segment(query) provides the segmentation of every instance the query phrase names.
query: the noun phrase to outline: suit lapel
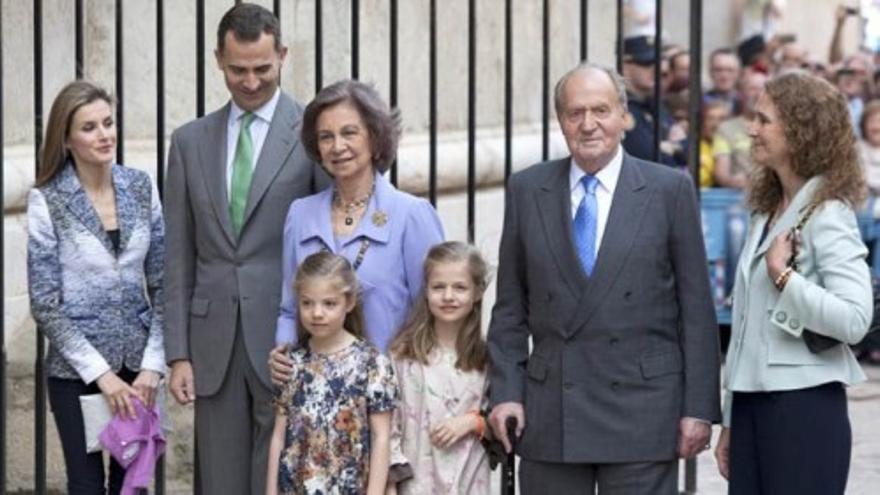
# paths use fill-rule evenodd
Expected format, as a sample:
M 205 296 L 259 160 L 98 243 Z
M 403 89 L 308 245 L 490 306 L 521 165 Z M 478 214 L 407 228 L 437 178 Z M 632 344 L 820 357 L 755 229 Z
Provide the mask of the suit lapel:
M 787 231 L 796 226 L 812 200 L 815 191 L 821 183 L 822 179 L 817 176 L 807 181 L 796 194 L 789 206 L 780 218 L 770 230 L 767 235 L 758 247 L 752 260 L 754 262 L 761 258 L 769 248 L 775 238 L 780 234 Z M 763 223 L 759 226 L 763 229 Z
M 120 240 L 119 241 L 119 252 L 123 252 L 129 241 L 136 223 L 136 216 L 138 212 L 138 206 L 132 201 L 129 181 L 121 167 L 114 165 L 112 169 L 112 177 L 116 201 L 117 224 L 119 229 Z
M 202 175 L 205 181 L 215 213 L 223 231 L 227 238 L 234 246 L 237 242 L 233 234 L 229 210 L 226 163 L 227 159 L 227 133 L 230 104 L 227 104 L 224 108 L 208 116 L 209 121 L 204 128 L 204 135 L 200 142 L 200 161 L 203 168 Z
M 552 162 L 543 166 L 554 168 L 548 179 L 535 193 L 536 206 L 553 256 L 563 278 L 571 291 L 576 294 L 585 291 L 588 281 L 581 268 L 580 262 L 574 248 L 572 229 L 571 204 L 571 191 L 569 179 L 569 171 L 570 157 Z
M 301 113 L 289 98 L 282 92 L 279 99 L 253 175 L 247 203 L 242 223 L 242 230 L 272 182 L 277 175 L 298 142 L 298 125 L 301 119 Z
M 620 271 L 631 250 L 641 220 L 647 206 L 650 195 L 646 188 L 644 178 L 638 169 L 639 165 L 628 156 L 624 155 L 619 178 L 612 201 L 595 267 L 586 290 L 581 293 L 577 311 L 570 324 L 564 329 L 572 335 L 586 324 L 618 277 Z
M 111 254 L 115 252 L 112 243 L 103 226 L 97 213 L 79 181 L 74 168 L 69 162 L 60 173 L 57 190 L 66 197 L 65 203 L 67 208 L 80 222 L 86 229 L 96 237 L 107 250 Z

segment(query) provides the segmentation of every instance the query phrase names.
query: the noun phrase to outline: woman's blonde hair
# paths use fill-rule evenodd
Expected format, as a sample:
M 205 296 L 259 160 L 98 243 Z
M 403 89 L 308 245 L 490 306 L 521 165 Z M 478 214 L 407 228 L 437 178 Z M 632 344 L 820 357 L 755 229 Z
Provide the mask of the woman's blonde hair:
M 771 101 L 781 122 L 793 172 L 805 180 L 818 175 L 824 176 L 824 183 L 816 192 L 811 202 L 818 204 L 828 200 L 838 199 L 854 207 L 862 201 L 865 189 L 863 175 L 859 162 L 855 136 L 846 99 L 837 89 L 825 80 L 800 71 L 794 71 L 774 78 L 767 82 L 764 93 Z M 752 211 L 768 214 L 772 213 L 782 200 L 781 184 L 776 174 L 766 166 L 755 166 L 752 172 L 749 202 Z
M 112 107 L 115 102 L 109 92 L 93 83 L 81 80 L 68 83 L 57 95 L 51 107 L 46 126 L 45 135 L 38 158 L 38 172 L 36 180 L 36 186 L 42 186 L 52 179 L 63 167 L 68 159 L 68 155 L 65 145 L 74 116 L 81 107 L 99 100 L 105 101 Z
M 366 332 L 359 286 L 355 272 L 348 260 L 345 258 L 326 251 L 321 251 L 306 257 L 299 267 L 293 285 L 293 289 L 299 299 L 306 285 L 316 280 L 333 280 L 336 284 L 336 288 L 354 301 L 354 308 L 345 315 L 344 328 L 357 338 L 366 339 Z M 297 345 L 302 346 L 309 340 L 310 335 L 303 325 L 299 310 L 297 315 Z
M 427 288 L 432 271 L 439 264 L 465 262 L 474 286 L 475 300 L 473 307 L 457 337 L 456 346 L 457 359 L 455 366 L 463 371 L 484 370 L 487 362 L 487 347 L 481 331 L 482 306 L 483 294 L 488 284 L 489 267 L 476 248 L 463 242 L 450 241 L 438 244 L 431 248 L 427 254 L 423 267 L 424 282 L 420 297 L 415 303 L 406 322 L 391 344 L 390 352 L 397 359 L 414 360 L 426 365 L 431 351 L 438 345 L 434 327 L 434 318 L 428 307 L 427 298 Z

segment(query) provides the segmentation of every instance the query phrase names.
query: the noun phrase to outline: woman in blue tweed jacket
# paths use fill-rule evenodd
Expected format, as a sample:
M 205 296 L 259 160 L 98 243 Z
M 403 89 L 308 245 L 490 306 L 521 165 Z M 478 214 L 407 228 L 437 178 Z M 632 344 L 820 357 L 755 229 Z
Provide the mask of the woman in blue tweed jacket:
M 40 156 L 36 186 L 28 194 L 28 276 L 31 311 L 38 328 L 49 341 L 47 360 L 49 398 L 64 452 L 69 494 L 105 493 L 104 467 L 101 453 L 87 454 L 79 395 L 102 392 L 114 412 L 134 417 L 133 397 L 152 407 L 161 375 L 165 371 L 162 328 L 162 280 L 164 228 L 158 194 L 148 174 L 114 164 L 117 137 L 111 95 L 91 83 L 78 81 L 64 87 L 53 103 Z M 119 493 L 125 470 L 111 460 L 109 493 Z

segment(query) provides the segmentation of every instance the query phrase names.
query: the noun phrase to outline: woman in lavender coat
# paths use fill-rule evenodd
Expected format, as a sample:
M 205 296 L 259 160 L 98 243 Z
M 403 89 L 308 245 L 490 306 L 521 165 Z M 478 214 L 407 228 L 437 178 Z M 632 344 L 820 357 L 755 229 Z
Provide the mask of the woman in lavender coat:
M 291 283 L 299 263 L 310 254 L 324 250 L 347 257 L 355 268 L 361 286 L 368 338 L 384 353 L 422 287 L 422 264 L 429 248 L 444 239 L 441 222 L 434 208 L 426 201 L 396 189 L 383 175 L 395 157 L 400 133 L 400 119 L 397 111 L 391 111 L 372 87 L 358 81 L 344 80 L 323 88 L 306 108 L 303 119 L 301 139 L 309 156 L 320 162 L 334 180 L 332 185 L 320 193 L 294 201 L 289 210 L 284 229 L 282 297 L 276 332 L 277 347 L 272 356 L 273 381 L 283 382 L 290 371 L 280 346 L 294 343 L 297 320 L 297 304 Z

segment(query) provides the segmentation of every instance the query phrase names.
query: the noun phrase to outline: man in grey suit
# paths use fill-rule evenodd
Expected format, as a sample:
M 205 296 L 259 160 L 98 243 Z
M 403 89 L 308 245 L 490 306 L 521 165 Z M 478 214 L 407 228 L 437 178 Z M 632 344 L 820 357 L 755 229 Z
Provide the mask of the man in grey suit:
M 524 495 L 539 493 L 674 494 L 677 486 L 677 457 L 692 457 L 707 446 L 712 422 L 720 420 L 718 340 L 698 208 L 691 178 L 670 168 L 628 156 L 619 145 L 629 124 L 624 83 L 614 71 L 592 64 L 582 64 L 563 76 L 556 88 L 556 111 L 571 157 L 538 164 L 511 176 L 508 185 L 499 263 L 497 300 L 489 329 L 491 426 L 509 450 L 504 421 L 511 416 L 518 420 L 521 490 Z
M 223 108 L 177 129 L 172 136 L 165 199 L 167 232 L 166 277 L 166 357 L 171 367 L 170 390 L 180 404 L 195 402 L 198 490 L 206 494 L 264 493 L 269 442 L 274 420 L 267 359 L 274 340 L 274 331 L 280 299 L 282 230 L 290 202 L 312 193 L 327 179 L 307 157 L 298 139 L 302 108 L 279 88 L 280 71 L 287 49 L 281 44 L 279 22 L 271 12 L 257 5 L 241 3 L 228 11 L 219 23 L 216 56 L 232 98 Z

